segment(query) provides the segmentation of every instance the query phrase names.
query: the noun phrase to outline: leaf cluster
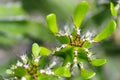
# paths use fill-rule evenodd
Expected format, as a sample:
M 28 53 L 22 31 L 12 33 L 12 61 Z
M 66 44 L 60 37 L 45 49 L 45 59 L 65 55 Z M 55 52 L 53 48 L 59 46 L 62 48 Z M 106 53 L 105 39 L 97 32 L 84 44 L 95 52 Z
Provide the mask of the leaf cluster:
M 53 13 L 52 13 L 46 17 L 47 23 L 51 32 L 53 33 L 58 41 L 61 42 L 61 46 L 59 47 L 57 47 L 52 50 L 50 50 L 44 47 L 40 46 L 36 43 L 35 42 L 32 46 L 32 58 L 26 57 L 28 56 L 23 56 L 21 57 L 22 61 L 21 62 L 17 62 L 17 64 L 12 67 L 11 70 L 8 70 L 8 74 L 9 73 L 15 76 L 12 78 L 16 78 L 20 79 L 24 78 L 28 80 L 49 80 L 53 79 L 53 78 L 57 80 L 61 78 L 59 77 L 70 77 L 72 76 L 73 68 L 78 67 L 80 71 L 81 76 L 85 79 L 89 79 L 93 77 L 96 73 L 93 71 L 86 69 L 84 65 L 85 63 L 86 62 L 87 62 L 93 66 L 97 66 L 95 67 L 101 66 L 106 63 L 106 59 L 104 58 L 96 58 L 93 54 L 89 49 L 93 44 L 105 39 L 111 35 L 114 31 L 116 28 L 116 24 L 114 20 L 110 20 L 103 30 L 98 34 L 94 36 L 93 35 L 93 34 L 89 32 L 84 35 L 81 35 L 80 31 L 81 31 L 80 27 L 83 20 L 87 13 L 89 9 L 89 5 L 87 2 L 83 1 L 82 1 L 75 7 L 73 18 L 74 24 L 72 32 L 59 32 L 58 26 L 57 24 L 56 15 Z M 54 60 L 49 66 L 41 68 L 40 61 L 42 58 L 40 57 L 50 57 L 50 56 L 54 57 L 59 57 L 63 59 L 63 62 L 61 62 L 61 66 L 57 64 L 57 59 L 56 61 Z M 55 67 L 53 67 L 57 65 L 59 66 Z

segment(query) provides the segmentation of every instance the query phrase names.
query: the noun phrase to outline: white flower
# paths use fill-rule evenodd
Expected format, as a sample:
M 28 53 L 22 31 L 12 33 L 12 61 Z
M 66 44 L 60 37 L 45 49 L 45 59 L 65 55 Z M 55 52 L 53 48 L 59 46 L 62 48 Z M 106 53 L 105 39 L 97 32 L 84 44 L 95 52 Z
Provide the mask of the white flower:
M 61 30 L 60 29 L 59 34 L 60 36 L 64 36 L 64 32 Z
M 84 48 L 85 52 L 89 53 L 88 52 L 90 51 L 86 48 Z
M 54 73 L 55 72 L 51 71 L 51 69 L 46 69 L 45 72 L 47 75 L 54 75 Z
M 77 57 L 74 57 L 74 61 L 73 59 L 74 63 L 77 63 Z
M 40 72 L 41 73 L 45 73 L 45 70 L 41 69 Z
M 13 65 L 11 67 L 12 70 L 17 68 L 17 66 Z
M 38 63 L 41 56 L 38 56 L 38 57 L 33 60 Z
M 64 44 L 60 47 L 63 48 L 64 48 L 68 45 L 66 44 Z
M 66 32 L 66 33 L 63 34 L 66 36 L 68 36 L 70 34 Z
M 29 65 L 28 64 L 24 64 L 24 66 L 27 70 L 29 67 Z
M 80 35 L 80 29 L 76 29 L 78 35 Z
M 71 35 L 69 35 L 70 39 L 72 39 L 74 37 Z
M 96 42 L 92 39 L 95 34 L 95 32 L 91 33 L 89 30 L 83 37 L 82 35 L 82 40 L 85 41 L 86 40 L 90 42 L 90 43 L 94 42 Z
M 54 75 L 55 73 L 51 71 L 49 75 Z
M 21 56 L 21 58 L 26 65 L 27 62 L 27 58 L 26 54 L 25 54 Z
M 17 80 L 18 79 L 15 75 L 14 79 Z
M 24 77 L 22 77 L 21 80 L 26 80 L 26 78 Z
M 71 63 L 69 62 L 68 62 L 65 67 L 67 68 L 70 67 Z
M 66 25 L 65 24 L 64 29 L 66 33 L 65 34 L 69 35 L 70 33 L 70 29 L 68 25 Z
M 88 31 L 85 36 L 86 40 L 91 40 L 91 39 L 93 35 L 90 31 Z
M 19 66 L 24 66 L 22 65 L 24 64 L 19 61 L 18 60 L 16 65 Z
M 42 75 L 44 73 L 48 75 L 54 75 L 54 72 L 50 70 L 52 69 L 47 68 L 48 69 L 43 70 L 45 69 L 41 69 L 40 72 Z
M 88 58 L 92 58 L 92 53 L 90 52 L 87 54 Z
M 46 74 L 50 75 L 51 74 L 51 70 L 46 70 Z
M 56 51 L 60 51 L 62 49 L 57 47 L 56 50 Z
M 65 25 L 64 30 L 60 30 L 59 33 L 60 34 L 56 36 L 66 36 L 70 35 L 70 30 L 67 25 L 66 27 Z
M 78 52 L 76 49 L 74 52 L 75 56 L 77 56 Z

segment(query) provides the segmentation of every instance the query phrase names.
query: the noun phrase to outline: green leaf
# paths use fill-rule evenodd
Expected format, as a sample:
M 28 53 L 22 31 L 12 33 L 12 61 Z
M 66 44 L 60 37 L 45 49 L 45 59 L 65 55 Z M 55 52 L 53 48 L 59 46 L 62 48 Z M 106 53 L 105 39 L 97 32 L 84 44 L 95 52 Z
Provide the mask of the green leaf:
M 33 80 L 33 77 L 31 75 L 27 74 L 28 75 L 24 76 L 26 79 L 27 80 Z
M 58 27 L 56 21 L 56 15 L 52 13 L 53 14 L 50 14 L 46 17 L 47 23 L 49 27 L 50 30 L 54 33 L 58 33 Z
M 0 76 L 0 80 L 3 80 L 2 76 Z
M 95 42 L 96 40 L 97 42 L 102 40 L 106 38 L 112 34 L 116 28 L 116 22 L 113 20 L 111 20 L 103 30 L 94 38 Z
M 8 6 L 4 5 L 0 5 L 0 17 L 3 18 L 9 18 L 11 16 L 21 16 L 19 15 L 25 16 L 26 14 L 24 10 L 23 9 L 21 4 L 14 4 L 10 5 L 6 5 Z
M 67 77 L 71 77 L 71 74 L 68 68 L 64 67 L 60 67 L 58 68 L 54 71 L 57 76 L 62 76 Z
M 52 52 L 50 50 L 44 47 L 40 47 L 40 54 L 44 56 L 48 55 Z
M 73 38 L 76 38 L 77 35 L 76 28 L 73 28 L 72 34 Z
M 100 66 L 105 64 L 106 63 L 106 59 L 95 59 L 91 61 L 91 64 L 95 66 Z
M 64 66 L 68 64 L 66 63 L 71 63 L 72 64 L 73 63 L 73 59 L 74 59 L 72 55 L 70 54 L 71 55 L 67 54 L 65 57 L 64 61 L 62 65 Z
M 22 77 L 26 75 L 27 74 L 27 70 L 23 67 L 16 67 L 18 68 L 14 70 L 16 71 L 14 71 L 16 76 L 18 77 Z
M 110 6 L 111 14 L 114 16 L 118 15 L 117 14 L 117 10 L 112 2 L 111 1 Z
M 71 77 L 71 74 L 69 68 L 64 68 L 64 76 L 67 77 Z
M 44 74 L 41 74 L 38 76 L 38 80 L 59 80 L 57 76 L 49 75 Z
M 72 46 L 68 46 L 64 48 L 63 48 L 59 51 L 55 51 L 57 52 L 53 55 L 63 57 L 64 59 L 68 56 L 72 56 L 71 57 L 73 56 L 73 51 L 74 47 Z
M 35 42 L 32 46 L 32 52 L 35 57 L 38 57 L 40 50 L 40 48 L 38 44 L 36 43 Z
M 86 14 L 89 8 L 89 6 L 87 2 L 83 1 L 82 3 L 81 1 L 75 9 L 74 14 L 74 23 L 77 28 L 79 28 L 81 24 L 83 19 L 84 19 L 84 17 Z
M 92 71 L 87 70 L 84 68 L 82 68 L 81 71 L 81 76 L 85 79 L 89 79 L 93 77 L 93 75 L 94 77 L 96 73 Z
M 81 48 L 78 48 L 78 60 L 81 61 L 88 61 L 87 53 Z
M 64 48 L 63 48 L 59 51 L 55 51 L 57 52 L 53 55 L 58 56 L 64 58 L 63 66 L 64 64 L 65 66 L 68 62 L 73 63 L 74 53 L 73 54 L 74 47 L 72 46 L 68 46 Z
M 63 44 L 67 44 L 70 43 L 70 40 L 68 36 L 56 36 L 59 41 Z
M 93 44 L 87 41 L 85 41 L 83 45 L 83 47 L 88 48 Z

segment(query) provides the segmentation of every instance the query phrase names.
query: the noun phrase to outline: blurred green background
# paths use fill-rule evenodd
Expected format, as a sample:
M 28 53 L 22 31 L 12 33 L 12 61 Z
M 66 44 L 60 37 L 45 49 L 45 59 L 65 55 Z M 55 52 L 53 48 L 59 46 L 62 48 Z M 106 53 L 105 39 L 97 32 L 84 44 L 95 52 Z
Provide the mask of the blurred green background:
M 72 24 L 73 11 L 75 7 L 79 2 L 84 0 L 0 0 L 0 75 L 2 76 L 6 76 L 5 70 L 10 67 L 10 65 L 16 62 L 16 59 L 18 59 L 20 55 L 28 53 L 28 55 L 31 51 L 31 47 L 32 43 L 36 42 L 51 49 L 51 47 L 54 47 L 59 44 L 54 37 L 47 27 L 46 21 L 45 19 L 47 14 L 54 13 L 57 15 L 57 20 L 59 27 L 60 31 L 61 30 L 66 26 L 70 26 L 74 24 Z M 103 57 L 107 58 L 107 62 L 104 66 L 93 69 L 96 71 L 97 75 L 93 78 L 90 80 L 120 80 L 120 11 L 118 11 L 118 13 L 117 17 L 113 17 L 110 12 L 110 0 L 86 0 L 90 5 L 90 9 L 83 21 L 81 28 L 82 33 L 84 33 L 87 31 L 92 31 L 96 34 L 102 30 L 107 23 L 111 18 L 115 19 L 117 23 L 117 30 L 107 39 L 93 46 L 91 50 L 93 50 L 93 51 L 97 57 Z M 79 77 L 81 76 L 76 74 L 74 77 L 65 80 L 84 80 Z M 111 0 L 115 5 L 119 3 L 120 5 L 120 0 Z

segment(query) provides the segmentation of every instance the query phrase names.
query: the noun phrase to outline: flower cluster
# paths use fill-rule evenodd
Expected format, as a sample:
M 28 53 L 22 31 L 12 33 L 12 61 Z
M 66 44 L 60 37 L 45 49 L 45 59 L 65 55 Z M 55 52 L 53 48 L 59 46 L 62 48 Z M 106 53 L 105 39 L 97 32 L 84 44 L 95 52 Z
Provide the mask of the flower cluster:
M 46 69 L 39 69 L 39 65 L 40 67 L 39 62 L 39 61 L 41 57 L 42 56 L 34 57 L 34 55 L 32 55 L 32 59 L 28 58 L 26 54 L 25 54 L 20 57 L 21 61 L 18 60 L 16 64 L 11 66 L 11 68 L 6 71 L 8 74 L 13 76 L 11 79 L 19 80 L 17 79 L 25 80 L 29 80 L 29 78 L 25 76 L 27 75 L 31 76 L 31 80 L 32 79 L 38 80 L 38 76 L 42 74 L 51 75 L 55 75 L 53 71 L 52 70 L 52 69 L 56 64 L 55 60 L 53 63 L 52 61 L 52 65 L 51 63 Z

